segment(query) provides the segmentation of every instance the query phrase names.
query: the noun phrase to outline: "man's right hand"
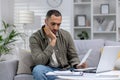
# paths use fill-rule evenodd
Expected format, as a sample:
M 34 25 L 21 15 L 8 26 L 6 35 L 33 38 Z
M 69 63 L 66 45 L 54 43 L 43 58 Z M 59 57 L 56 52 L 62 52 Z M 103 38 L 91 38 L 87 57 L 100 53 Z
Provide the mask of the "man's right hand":
M 87 68 L 88 66 L 86 62 L 84 62 L 84 63 L 80 65 L 79 63 L 76 67 L 78 69 L 83 68 Z
M 56 39 L 57 39 L 55 35 L 49 28 L 47 25 L 45 25 L 44 30 L 46 34 L 48 37 L 49 38 L 51 39 L 50 44 L 50 45 L 54 47 L 56 43 Z

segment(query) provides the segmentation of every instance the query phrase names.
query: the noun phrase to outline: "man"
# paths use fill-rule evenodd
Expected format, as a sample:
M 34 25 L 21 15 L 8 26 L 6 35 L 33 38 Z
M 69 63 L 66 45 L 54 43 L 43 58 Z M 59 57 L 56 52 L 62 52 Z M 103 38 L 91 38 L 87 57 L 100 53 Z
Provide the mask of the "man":
M 31 37 L 30 38 L 30 46 L 33 59 L 36 65 L 33 70 L 33 75 L 35 80 L 54 80 L 55 78 L 55 76 L 49 76 L 45 75 L 46 73 L 50 71 L 63 70 L 68 70 L 72 68 L 82 68 L 86 67 L 86 64 L 79 65 L 79 59 L 77 55 L 73 41 L 69 33 L 66 31 L 62 29 L 59 29 L 62 21 L 62 16 L 60 12 L 56 10 L 49 10 L 46 15 L 45 23 L 46 24 L 42 26 L 41 30 L 36 31 L 38 32 L 33 33 Z

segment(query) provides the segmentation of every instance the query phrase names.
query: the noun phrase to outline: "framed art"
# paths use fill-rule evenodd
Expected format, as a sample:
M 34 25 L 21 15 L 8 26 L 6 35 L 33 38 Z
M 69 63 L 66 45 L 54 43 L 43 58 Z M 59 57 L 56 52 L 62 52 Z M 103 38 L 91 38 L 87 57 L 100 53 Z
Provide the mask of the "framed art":
M 80 26 L 86 26 L 86 15 L 77 15 L 77 25 Z
M 101 9 L 100 10 L 101 14 L 109 14 L 109 4 L 101 4 Z

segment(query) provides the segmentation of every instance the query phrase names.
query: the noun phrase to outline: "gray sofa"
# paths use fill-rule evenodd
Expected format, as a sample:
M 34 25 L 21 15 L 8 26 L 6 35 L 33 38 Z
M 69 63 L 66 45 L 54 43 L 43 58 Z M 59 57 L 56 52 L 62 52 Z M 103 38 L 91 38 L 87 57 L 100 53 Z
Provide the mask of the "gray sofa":
M 30 52 L 24 50 L 20 50 L 19 56 L 22 56 L 18 58 L 21 58 L 17 60 L 12 60 L 0 62 L 0 80 L 33 80 L 33 77 L 30 70 L 30 66 L 34 65 L 33 60 L 32 62 L 31 58 L 32 60 Z M 110 41 L 106 41 L 101 39 L 98 39 L 94 40 L 76 40 L 74 41 L 76 49 L 77 49 L 77 52 L 80 59 L 81 60 L 84 55 L 89 49 L 93 49 L 93 50 L 88 59 L 87 60 L 88 66 L 92 67 L 96 67 L 98 64 L 99 60 L 101 53 L 100 55 L 101 49 L 105 46 L 113 46 L 120 45 L 120 43 L 118 42 Z M 22 54 L 24 53 L 25 55 Z M 26 54 L 27 52 L 28 54 Z

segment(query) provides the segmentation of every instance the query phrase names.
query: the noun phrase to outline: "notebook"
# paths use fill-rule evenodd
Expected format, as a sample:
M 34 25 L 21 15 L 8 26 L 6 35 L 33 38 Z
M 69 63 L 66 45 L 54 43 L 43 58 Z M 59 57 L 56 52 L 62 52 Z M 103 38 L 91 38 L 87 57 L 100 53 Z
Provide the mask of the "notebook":
M 101 56 L 98 66 L 98 67 L 89 68 L 81 69 L 75 69 L 75 71 L 82 71 L 87 72 L 98 73 L 103 72 L 110 71 L 114 69 L 115 62 L 117 59 L 118 54 L 120 51 L 120 46 L 104 46 Z

